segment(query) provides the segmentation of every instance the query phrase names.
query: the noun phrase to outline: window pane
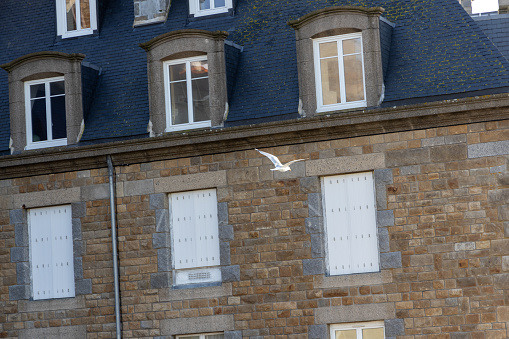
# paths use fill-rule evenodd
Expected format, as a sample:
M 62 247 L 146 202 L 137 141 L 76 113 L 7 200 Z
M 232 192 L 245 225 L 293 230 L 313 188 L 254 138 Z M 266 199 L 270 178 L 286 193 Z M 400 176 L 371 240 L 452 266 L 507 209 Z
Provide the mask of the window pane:
M 362 59 L 362 55 L 358 54 L 356 55 L 344 56 L 345 81 L 346 99 L 347 102 L 355 101 L 364 100 L 364 87 L 363 80 Z
M 328 59 L 324 59 L 320 61 L 321 65 L 322 96 L 324 106 L 325 105 L 335 104 L 341 102 L 340 92 L 339 75 L 338 58 L 330 58 Z
M 171 108 L 171 124 L 174 125 L 179 124 L 188 123 L 188 104 L 187 85 L 185 81 L 170 84 Z
M 44 84 L 31 85 L 30 88 L 30 98 L 37 98 L 44 97 L 45 95 L 45 84 L 43 83 Z
M 56 95 L 65 94 L 65 82 L 63 81 L 59 81 L 55 82 L 51 82 L 50 85 L 50 95 Z
M 196 62 L 191 62 L 191 76 L 193 79 L 196 78 L 204 77 L 208 76 L 208 65 L 207 61 L 198 61 Z
M 355 339 L 357 338 L 356 334 L 356 330 L 345 330 L 343 331 L 336 331 L 336 339 Z
M 90 0 L 81 0 L 80 2 L 81 28 L 83 29 L 92 27 L 90 25 Z
M 373 328 L 369 329 L 364 329 L 362 330 L 363 334 L 363 339 L 384 339 L 384 329 L 382 328 Z
M 226 0 L 215 0 L 214 7 L 217 8 L 224 7 L 226 6 L 225 1 Z
M 210 9 L 211 8 L 210 5 L 210 0 L 199 0 L 199 4 L 200 10 Z
M 57 139 L 66 138 L 66 123 L 65 100 L 65 96 L 51 97 L 51 109 L 52 131 L 52 138 Z
M 209 87 L 208 82 L 208 78 L 192 80 L 193 102 L 194 122 L 205 121 L 210 120 Z
M 361 53 L 361 43 L 359 38 L 355 38 L 357 39 L 353 39 L 343 40 L 343 53 L 344 55 L 357 53 Z
M 174 81 L 185 80 L 186 78 L 186 65 L 184 62 L 183 64 L 171 65 L 169 66 L 170 74 L 170 81 Z
M 333 56 L 337 56 L 337 42 L 333 41 L 334 42 L 323 43 L 319 44 L 320 54 L 320 58 L 330 57 Z
M 204 338 L 209 339 L 223 339 L 224 337 L 224 335 L 222 334 L 218 334 L 214 335 L 208 335 Z
M 67 30 L 70 31 L 75 30 L 77 29 L 76 22 L 76 7 L 75 0 L 66 0 L 66 8 L 67 26 Z
M 31 112 L 32 134 L 32 141 L 34 142 L 47 140 L 47 134 L 46 111 L 46 99 L 37 99 L 31 101 Z

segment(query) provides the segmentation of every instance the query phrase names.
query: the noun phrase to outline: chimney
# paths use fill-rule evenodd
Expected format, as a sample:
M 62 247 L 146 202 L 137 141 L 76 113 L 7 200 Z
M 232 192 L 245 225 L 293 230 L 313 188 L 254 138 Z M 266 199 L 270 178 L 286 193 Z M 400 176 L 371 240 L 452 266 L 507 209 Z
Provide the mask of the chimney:
M 163 22 L 165 22 L 169 13 L 170 3 L 171 0 L 134 0 L 134 21 L 133 26 L 139 26 Z
M 463 7 L 468 14 L 472 15 L 472 13 L 471 0 L 458 0 L 459 2 Z M 501 1 L 505 1 L 503 0 L 498 0 Z
M 499 14 L 509 14 L 509 0 L 498 0 L 499 4 Z

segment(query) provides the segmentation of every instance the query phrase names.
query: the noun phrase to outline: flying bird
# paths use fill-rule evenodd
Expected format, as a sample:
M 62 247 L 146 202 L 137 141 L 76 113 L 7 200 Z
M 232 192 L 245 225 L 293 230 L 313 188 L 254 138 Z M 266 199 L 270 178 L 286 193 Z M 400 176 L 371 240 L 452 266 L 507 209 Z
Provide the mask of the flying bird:
M 291 171 L 290 165 L 296 162 L 306 160 L 304 159 L 299 159 L 288 162 L 284 164 L 281 163 L 279 159 L 275 156 L 269 153 L 255 149 L 257 151 L 268 158 L 274 164 L 275 168 L 269 170 L 273 171 L 277 171 L 282 172 Z

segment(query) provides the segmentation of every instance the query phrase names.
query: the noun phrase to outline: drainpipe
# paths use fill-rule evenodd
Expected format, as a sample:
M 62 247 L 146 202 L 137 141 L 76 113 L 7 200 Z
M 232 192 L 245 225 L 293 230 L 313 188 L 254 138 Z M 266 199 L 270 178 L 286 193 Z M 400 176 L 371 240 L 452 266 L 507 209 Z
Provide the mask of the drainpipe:
M 119 278 L 118 259 L 117 244 L 116 223 L 115 200 L 115 192 L 114 173 L 112 161 L 110 155 L 107 156 L 108 171 L 109 181 L 110 197 L 111 221 L 112 243 L 113 265 L 114 282 L 115 302 L 116 335 L 116 339 L 121 339 L 121 326 L 120 303 L 120 291 Z

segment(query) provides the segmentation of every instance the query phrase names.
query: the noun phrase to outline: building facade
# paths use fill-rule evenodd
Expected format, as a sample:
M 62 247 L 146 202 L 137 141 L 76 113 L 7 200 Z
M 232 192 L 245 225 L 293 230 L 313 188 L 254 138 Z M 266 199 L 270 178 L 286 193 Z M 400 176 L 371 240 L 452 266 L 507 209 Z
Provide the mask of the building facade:
M 0 4 L 2 19 L 0 95 L 0 263 L 0 338 L 126 338 L 259 339 L 393 338 L 488 339 L 509 337 L 509 86 L 508 35 L 497 28 L 509 23 L 506 13 L 473 20 L 456 0 L 388 1 L 186 1 L 7 1 Z M 276 155 L 283 163 L 298 159 L 287 172 L 272 171 L 273 163 L 254 148 Z M 37 20 L 13 15 L 21 6 Z

